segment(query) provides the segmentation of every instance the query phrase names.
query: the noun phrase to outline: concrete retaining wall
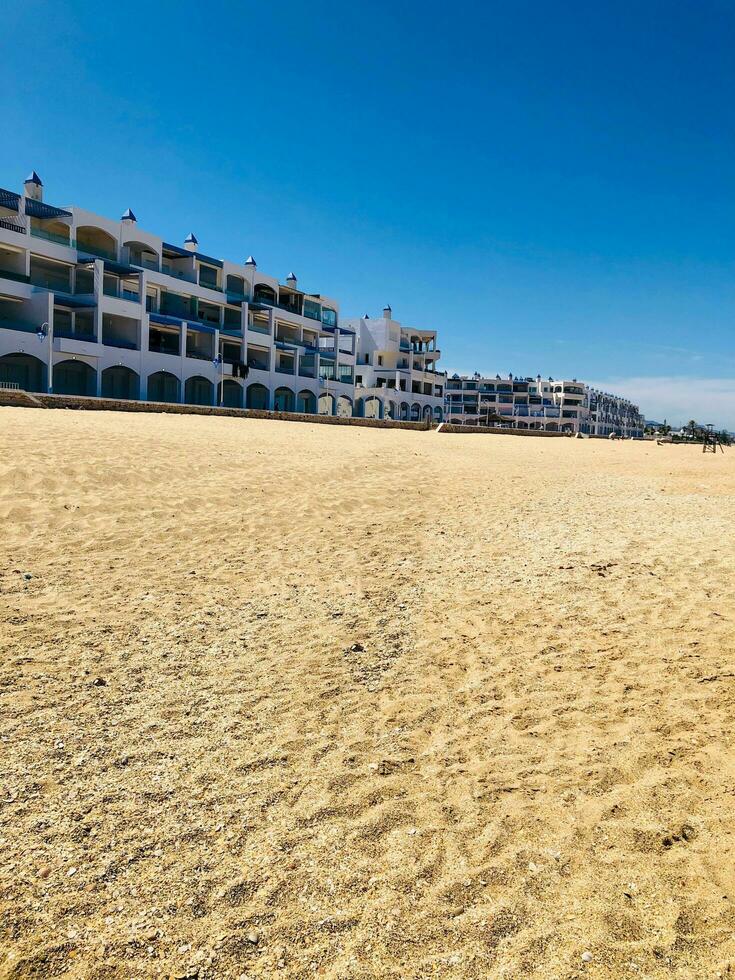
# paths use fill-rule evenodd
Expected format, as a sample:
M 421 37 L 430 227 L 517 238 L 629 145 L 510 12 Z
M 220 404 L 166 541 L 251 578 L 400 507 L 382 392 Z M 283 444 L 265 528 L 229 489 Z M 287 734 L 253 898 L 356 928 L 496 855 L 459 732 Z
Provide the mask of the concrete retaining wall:
M 544 437 L 559 437 L 570 438 L 572 434 L 563 432 L 557 432 L 541 430 L 519 429 L 504 427 L 470 426 L 460 425 L 449 423 L 445 423 L 441 426 L 440 433 L 457 434 L 493 434 L 523 436 Z
M 359 426 L 384 429 L 393 428 L 414 430 L 426 430 L 432 427 L 432 423 L 352 418 L 301 413 L 293 413 L 248 409 L 224 408 L 173 403 L 163 403 L 65 395 L 53 395 L 38 393 L 29 394 L 25 392 L 0 389 L 0 405 L 65 409 L 220 416 L 230 417 L 271 419 L 322 424 Z

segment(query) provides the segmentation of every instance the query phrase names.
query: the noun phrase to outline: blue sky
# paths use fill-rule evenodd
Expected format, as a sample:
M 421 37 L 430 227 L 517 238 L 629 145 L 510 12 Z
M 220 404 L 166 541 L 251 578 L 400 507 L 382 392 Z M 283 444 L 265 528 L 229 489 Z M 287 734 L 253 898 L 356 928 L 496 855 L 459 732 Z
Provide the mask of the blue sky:
M 179 242 L 193 229 L 204 251 L 238 261 L 253 253 L 262 269 L 283 279 L 293 268 L 303 287 L 338 297 L 344 314 L 376 313 L 389 301 L 399 321 L 439 329 L 445 368 L 582 377 L 638 397 L 648 417 L 689 418 L 735 427 L 735 9 L 732 0 L 538 3 L 330 3 L 317 0 L 271 4 L 130 0 L 120 9 L 88 0 L 23 1 L 4 10 L 0 87 L 3 124 L 0 185 L 16 189 L 31 167 L 41 173 L 50 203 L 75 204 L 115 217 L 131 206 L 143 227 Z

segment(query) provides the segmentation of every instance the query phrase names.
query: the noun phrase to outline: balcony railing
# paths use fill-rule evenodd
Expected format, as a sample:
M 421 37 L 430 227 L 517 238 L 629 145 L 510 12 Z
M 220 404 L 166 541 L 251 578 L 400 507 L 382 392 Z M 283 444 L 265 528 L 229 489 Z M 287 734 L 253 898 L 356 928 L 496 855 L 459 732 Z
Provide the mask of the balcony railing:
M 268 325 L 261 325 L 256 323 L 252 323 L 248 325 L 248 329 L 254 332 L 270 336 L 270 329 Z
M 200 279 L 198 284 L 202 287 L 213 290 L 219 292 L 223 292 L 224 290 L 214 282 L 209 282 L 205 280 Z
M 203 360 L 212 360 L 212 354 L 208 352 L 204 351 L 200 349 L 187 349 L 186 356 L 188 358 Z
M 43 229 L 32 226 L 30 232 L 31 236 L 51 242 L 69 247 L 73 247 L 73 241 L 69 237 L 50 232 Z
M 88 255 L 105 259 L 112 261 L 117 261 L 117 255 L 116 251 L 105 248 L 101 246 L 87 244 L 77 241 L 75 242 L 72 240 L 71 244 L 77 248 L 78 252 Z
M 12 218 L 0 218 L 0 228 L 22 234 L 25 234 L 25 229 L 22 224 L 18 223 L 18 219 L 13 220 Z
M 151 260 L 146 260 L 139 256 L 130 256 L 129 260 L 129 264 L 134 267 L 146 269 L 152 271 L 160 271 L 159 264 L 157 261 Z
M 55 338 L 60 338 L 69 339 L 86 342 L 96 343 L 96 338 L 93 332 L 86 332 L 75 331 L 70 327 L 54 327 L 53 334 Z
M 30 276 L 13 272 L 9 270 L 0 269 L 0 279 L 3 278 L 22 283 L 30 283 L 31 281 Z
M 103 333 L 103 345 L 123 349 L 136 350 L 140 349 L 137 343 L 126 338 L 114 335 Z
M 36 324 L 26 323 L 19 321 L 8 320 L 0 318 L 0 329 L 6 329 L 28 333 L 36 333 L 40 327 Z
M 171 266 L 163 263 L 161 267 L 161 272 L 167 275 L 192 283 L 196 283 L 196 279 L 193 273 L 175 269 Z

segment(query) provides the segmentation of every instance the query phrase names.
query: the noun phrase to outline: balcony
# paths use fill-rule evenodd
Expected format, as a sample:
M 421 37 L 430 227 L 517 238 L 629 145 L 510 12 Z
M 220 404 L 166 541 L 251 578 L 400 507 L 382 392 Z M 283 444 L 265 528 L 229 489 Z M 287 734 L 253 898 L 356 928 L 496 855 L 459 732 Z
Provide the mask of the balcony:
M 43 240 L 68 247 L 74 247 L 74 241 L 68 236 L 63 235 L 32 226 L 30 232 L 31 236 Z
M 30 276 L 3 269 L 0 269 L 0 279 L 5 278 L 17 282 L 26 284 L 31 282 Z
M 105 332 L 103 340 L 104 346 L 112 347 L 121 349 L 138 350 L 139 348 L 138 344 L 120 335 Z M 77 336 L 73 339 L 82 339 Z
M 196 283 L 196 278 L 193 273 L 177 269 L 167 264 L 162 263 L 161 268 L 162 273 L 190 283 Z
M 37 333 L 39 326 L 38 324 L 30 323 L 26 323 L 19 321 L 0 318 L 0 329 L 5 329 L 27 333 Z
M 77 241 L 76 243 L 72 241 L 72 245 L 76 244 L 77 251 L 81 254 L 87 255 L 96 258 L 106 259 L 110 261 L 117 261 L 117 254 L 115 250 L 106 248 L 100 245 L 89 243 L 85 243 Z

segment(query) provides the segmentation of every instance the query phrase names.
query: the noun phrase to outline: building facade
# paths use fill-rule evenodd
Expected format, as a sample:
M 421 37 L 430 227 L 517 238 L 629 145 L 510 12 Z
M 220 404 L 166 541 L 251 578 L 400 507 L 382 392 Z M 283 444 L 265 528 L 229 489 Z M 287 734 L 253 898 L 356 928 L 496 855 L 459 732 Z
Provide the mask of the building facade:
M 643 438 L 644 421 L 637 406 L 626 399 L 599 391 L 576 379 L 562 380 L 507 376 L 483 377 L 476 373 L 472 376 L 453 376 L 446 381 L 445 416 L 448 422 L 469 425 L 500 425 L 515 428 L 578 433 L 607 436 L 613 433 L 623 437 Z
M 439 421 L 443 420 L 446 374 L 437 370 L 437 363 L 440 357 L 436 331 L 406 327 L 394 319 L 390 306 L 385 306 L 381 317 L 371 319 L 367 314 L 361 318 L 347 321 L 347 325 L 357 335 L 357 357 L 355 369 L 355 387 L 356 413 L 370 417 L 412 421 L 430 420 Z
M 293 273 L 283 283 L 260 272 L 252 256 L 240 265 L 203 254 L 193 233 L 179 246 L 140 228 L 129 209 L 117 222 L 75 207 L 54 207 L 43 200 L 43 185 L 34 171 L 20 193 L 0 189 L 0 380 L 34 391 L 330 414 L 353 415 L 357 339 L 353 330 L 340 323 L 338 303 L 329 297 L 301 290 Z

